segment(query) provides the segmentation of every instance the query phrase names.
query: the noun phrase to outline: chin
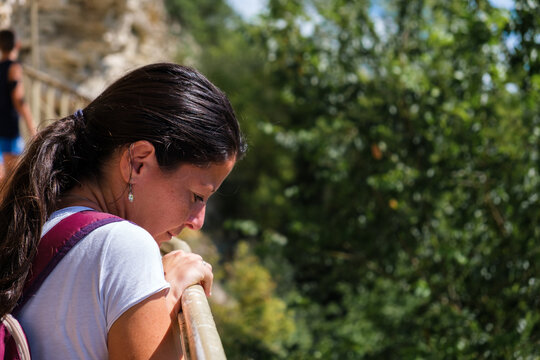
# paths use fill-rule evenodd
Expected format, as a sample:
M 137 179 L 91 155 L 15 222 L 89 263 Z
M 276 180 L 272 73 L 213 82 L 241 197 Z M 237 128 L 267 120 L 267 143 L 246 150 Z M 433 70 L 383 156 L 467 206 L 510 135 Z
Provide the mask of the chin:
M 166 242 L 172 239 L 172 235 L 168 233 L 164 233 L 157 236 L 154 236 L 155 241 L 160 245 L 165 242 Z

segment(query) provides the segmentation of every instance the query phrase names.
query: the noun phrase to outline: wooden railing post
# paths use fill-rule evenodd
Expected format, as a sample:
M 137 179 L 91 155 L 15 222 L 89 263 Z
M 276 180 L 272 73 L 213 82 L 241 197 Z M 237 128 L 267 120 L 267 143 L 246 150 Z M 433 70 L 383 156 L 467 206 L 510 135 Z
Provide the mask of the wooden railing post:
M 183 344 L 183 348 L 186 355 L 185 358 L 191 360 L 217 360 L 226 359 L 226 357 L 207 299 L 202 286 L 198 285 L 193 285 L 185 290 L 181 300 L 182 310 L 178 317 L 182 336 L 182 342 L 188 344 Z
M 38 9 L 38 0 L 31 0 L 30 8 L 31 30 L 31 53 L 32 65 L 35 69 L 39 69 L 39 33 L 38 14 L 39 10 Z
M 33 119 L 37 120 L 39 122 L 41 110 L 41 82 L 39 81 L 32 81 L 31 83 L 31 87 L 30 91 L 31 99 L 30 106 L 32 114 Z
M 225 352 L 211 312 L 207 297 L 201 285 L 192 285 L 185 290 L 181 300 L 181 311 L 178 315 L 178 326 L 180 340 L 185 360 L 226 360 Z M 175 239 L 176 249 L 191 252 L 189 245 L 181 240 Z

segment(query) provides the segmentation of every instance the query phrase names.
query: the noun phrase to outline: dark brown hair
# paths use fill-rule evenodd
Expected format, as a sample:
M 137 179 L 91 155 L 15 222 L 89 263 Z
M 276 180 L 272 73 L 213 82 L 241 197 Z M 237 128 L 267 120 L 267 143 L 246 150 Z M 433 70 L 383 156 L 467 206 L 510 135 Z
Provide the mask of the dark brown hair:
M 14 49 L 15 45 L 15 34 L 13 31 L 5 29 L 0 31 L 0 50 L 5 53 L 8 53 Z
M 241 158 L 246 148 L 236 117 L 226 95 L 194 69 L 170 63 L 159 63 L 142 67 L 129 73 L 115 82 L 85 108 L 76 114 L 60 119 L 41 131 L 29 145 L 15 171 L 2 187 L 0 207 L 0 317 L 12 310 L 21 294 L 23 285 L 31 265 L 41 234 L 41 229 L 48 216 L 54 211 L 58 197 L 83 180 L 97 180 L 102 176 L 103 166 L 116 149 L 139 140 L 146 140 L 154 145 L 158 162 L 164 171 L 174 169 L 182 163 L 201 165 L 220 163 L 232 158 Z

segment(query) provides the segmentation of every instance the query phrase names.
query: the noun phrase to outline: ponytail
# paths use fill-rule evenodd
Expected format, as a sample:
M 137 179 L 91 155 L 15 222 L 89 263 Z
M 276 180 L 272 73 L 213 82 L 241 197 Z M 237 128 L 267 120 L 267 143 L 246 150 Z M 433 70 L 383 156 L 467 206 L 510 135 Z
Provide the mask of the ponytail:
M 29 145 L 27 150 L 20 160 L 14 171 L 1 186 L 0 219 L 0 317 L 12 311 L 22 293 L 23 286 L 31 266 L 32 261 L 35 256 L 43 225 L 48 217 L 55 209 L 57 199 L 62 192 L 73 186 L 76 180 L 73 175 L 77 157 L 75 149 L 77 134 L 81 131 L 79 122 L 76 116 L 70 116 L 57 121 L 46 128 L 37 135 Z

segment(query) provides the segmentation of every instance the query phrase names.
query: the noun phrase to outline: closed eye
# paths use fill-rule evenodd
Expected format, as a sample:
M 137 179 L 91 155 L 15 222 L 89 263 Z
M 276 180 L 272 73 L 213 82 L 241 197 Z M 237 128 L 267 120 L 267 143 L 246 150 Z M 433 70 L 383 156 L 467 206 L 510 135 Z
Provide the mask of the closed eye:
M 201 196 L 194 193 L 194 198 L 195 202 L 204 202 L 204 198 Z

